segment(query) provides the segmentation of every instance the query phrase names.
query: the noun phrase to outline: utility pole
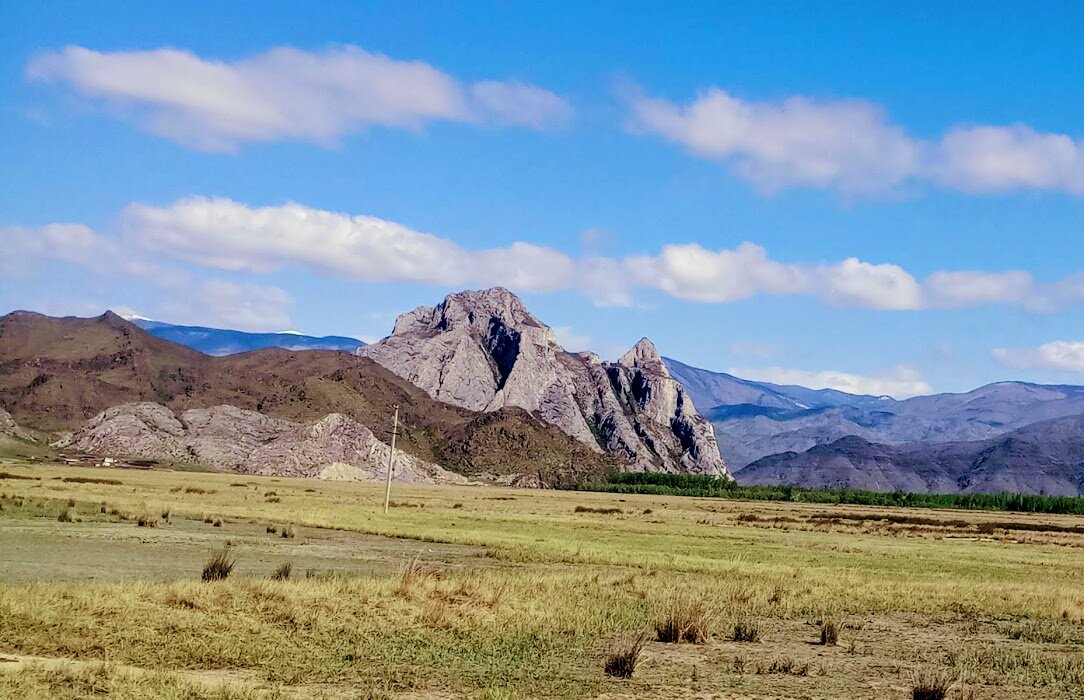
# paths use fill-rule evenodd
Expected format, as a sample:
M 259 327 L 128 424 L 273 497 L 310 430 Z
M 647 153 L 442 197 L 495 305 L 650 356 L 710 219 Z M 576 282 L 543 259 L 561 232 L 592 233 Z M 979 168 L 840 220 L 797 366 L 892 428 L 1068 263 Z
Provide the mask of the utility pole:
M 395 404 L 395 410 L 392 435 L 388 459 L 386 490 L 384 506 L 384 514 L 388 513 L 390 501 L 390 493 L 392 477 L 393 461 L 396 439 L 398 432 L 397 428 L 398 424 L 399 406 Z

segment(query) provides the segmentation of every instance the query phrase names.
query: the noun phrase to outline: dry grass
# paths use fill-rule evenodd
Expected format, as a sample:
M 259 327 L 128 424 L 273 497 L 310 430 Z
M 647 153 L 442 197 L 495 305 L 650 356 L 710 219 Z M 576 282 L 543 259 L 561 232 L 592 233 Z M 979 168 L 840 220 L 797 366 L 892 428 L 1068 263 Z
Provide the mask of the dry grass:
M 944 700 L 956 682 L 955 678 L 948 673 L 938 670 L 925 669 L 914 673 L 912 687 L 912 700 Z
M 239 569 L 213 587 L 197 581 L 57 584 L 45 586 L 0 585 L 0 637 L 3 651 L 89 660 L 108 654 L 119 663 L 172 670 L 232 669 L 315 696 L 330 687 L 410 697 L 575 697 L 620 696 L 903 697 L 912 664 L 928 665 L 968 679 L 979 697 L 1063 698 L 1083 695 L 1084 665 L 1079 651 L 1084 613 L 1084 583 L 1079 576 L 1081 536 L 1070 518 L 1033 517 L 1060 530 L 1008 537 L 978 539 L 974 523 L 966 531 L 887 518 L 847 519 L 822 531 L 805 530 L 810 512 L 878 515 L 877 509 L 666 498 L 554 492 L 507 492 L 495 489 L 396 487 L 402 500 L 425 507 L 403 507 L 384 517 L 382 486 L 252 478 L 254 489 L 229 488 L 229 475 L 125 471 L 125 488 L 93 483 L 71 485 L 52 477 L 104 471 L 0 466 L 33 476 L 6 481 L 0 527 L 16 518 L 51 519 L 74 492 L 81 503 L 79 527 L 43 523 L 67 538 L 91 526 L 121 530 L 143 540 L 192 536 L 202 543 L 232 539 L 249 563 L 248 548 L 309 548 L 323 527 L 392 536 L 421 555 L 392 574 L 350 574 L 326 568 L 306 577 L 299 567 L 286 582 L 267 579 L 272 568 L 262 554 L 251 556 L 253 575 Z M 703 646 L 647 644 L 631 682 L 603 674 L 608 641 L 625 639 L 656 624 L 678 641 L 704 640 Z M 170 509 L 176 526 L 136 534 L 95 510 L 105 501 L 119 514 Z M 486 553 L 473 570 L 449 570 L 426 551 L 431 541 L 482 546 Z M 851 654 L 815 646 L 809 623 L 826 613 L 849 623 L 842 644 L 855 647 Z M 746 645 L 732 663 L 732 625 L 754 620 L 763 643 Z M 291 522 L 313 536 L 301 542 L 264 536 L 265 523 Z M 636 517 L 587 517 L 575 508 L 619 509 Z M 197 498 L 171 488 L 189 483 L 210 493 Z M 961 514 L 929 512 L 920 517 L 951 522 Z M 207 512 L 224 523 L 219 530 L 198 523 Z M 283 497 L 280 504 L 265 504 L 267 486 Z M 201 561 L 197 559 L 183 569 L 194 580 Z M 54 697 L 41 689 L 18 697 Z M 912 528 L 905 536 L 889 528 Z
M 284 562 L 276 568 L 274 572 L 270 575 L 272 580 L 281 581 L 289 580 L 292 570 L 292 564 L 289 562 Z
M 573 513 L 588 513 L 610 515 L 623 513 L 622 509 L 615 507 L 599 508 L 579 505 L 575 507 Z
M 759 622 L 749 619 L 743 619 L 735 622 L 732 632 L 732 640 L 738 642 L 751 643 L 755 643 L 760 641 L 761 632 Z
M 203 568 L 201 577 L 204 582 L 211 582 L 224 580 L 229 577 L 236 564 L 236 559 L 230 556 L 228 549 L 224 548 L 214 554 L 206 563 Z
M 656 618 L 654 628 L 658 641 L 668 643 L 705 644 L 711 636 L 714 614 L 708 603 L 704 599 L 686 595 L 672 595 L 663 605 Z
M 620 678 L 632 678 L 646 642 L 646 634 L 642 632 L 636 636 L 618 645 L 607 654 L 604 664 L 604 672 L 609 676 Z
M 819 644 L 825 646 L 836 646 L 838 645 L 842 624 L 838 619 L 832 618 L 824 618 L 819 624 Z

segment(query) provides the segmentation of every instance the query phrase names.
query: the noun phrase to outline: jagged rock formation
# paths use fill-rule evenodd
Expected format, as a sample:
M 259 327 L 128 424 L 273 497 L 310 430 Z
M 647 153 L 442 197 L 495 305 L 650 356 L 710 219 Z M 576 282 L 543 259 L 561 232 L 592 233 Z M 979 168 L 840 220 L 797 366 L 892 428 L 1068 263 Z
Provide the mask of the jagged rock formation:
M 93 418 L 59 446 L 97 455 L 124 458 L 146 458 L 179 463 L 190 462 L 250 474 L 341 479 L 372 480 L 385 478 L 389 446 L 376 438 L 368 428 L 341 414 L 335 413 L 315 421 L 293 422 L 226 405 L 186 410 L 178 415 L 160 403 L 142 402 L 111 407 Z M 410 483 L 467 483 L 467 479 L 405 453 L 397 452 L 393 480 Z
M 616 363 L 607 363 L 590 353 L 569 353 L 559 346 L 555 334 L 528 311 L 518 297 L 502 287 L 449 295 L 436 307 L 420 307 L 399 317 L 390 336 L 378 343 L 358 349 L 357 355 L 369 357 L 438 399 L 476 411 L 493 411 L 508 407 L 520 407 L 598 451 L 617 455 L 628 470 L 683 472 L 723 475 L 727 473 L 710 424 L 698 414 L 682 385 L 673 380 L 653 344 L 645 338 Z

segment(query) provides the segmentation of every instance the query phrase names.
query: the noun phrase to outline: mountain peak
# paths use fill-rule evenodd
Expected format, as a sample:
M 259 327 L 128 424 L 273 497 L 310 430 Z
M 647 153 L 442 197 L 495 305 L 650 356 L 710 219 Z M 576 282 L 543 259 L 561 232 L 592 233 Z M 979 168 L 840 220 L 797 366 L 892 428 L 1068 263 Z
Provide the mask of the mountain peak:
M 422 331 L 443 331 L 473 327 L 485 332 L 494 321 L 507 328 L 518 331 L 526 327 L 542 329 L 551 333 L 550 329 L 531 314 L 518 296 L 503 287 L 493 287 L 481 290 L 469 290 L 448 294 L 441 303 L 434 307 L 421 306 L 397 317 L 392 334 L 396 336 Z
M 532 315 L 517 296 L 502 287 L 451 294 L 435 307 L 421 307 L 399 317 L 392 334 L 380 342 L 357 350 L 359 355 L 370 358 L 429 393 L 434 398 L 472 410 L 493 411 L 507 407 L 520 408 L 583 442 L 592 452 L 612 454 L 625 468 L 639 470 L 727 474 L 711 429 L 669 375 L 654 344 L 644 338 L 617 364 L 599 362 L 596 356 L 563 352 L 553 331 Z
M 662 358 L 655 344 L 649 339 L 644 337 L 619 359 L 617 363 L 628 367 L 642 369 L 662 374 L 669 375 L 663 363 Z

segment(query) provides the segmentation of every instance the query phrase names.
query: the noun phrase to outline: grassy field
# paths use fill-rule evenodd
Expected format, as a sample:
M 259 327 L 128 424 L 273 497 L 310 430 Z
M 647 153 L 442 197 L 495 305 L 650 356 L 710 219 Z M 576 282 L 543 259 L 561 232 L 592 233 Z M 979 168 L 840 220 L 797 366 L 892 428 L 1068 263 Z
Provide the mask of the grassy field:
M 0 459 L 0 697 L 353 698 L 411 697 L 480 698 L 531 697 L 910 698 L 916 685 L 953 684 L 946 698 L 1084 698 L 1084 518 L 1067 516 L 925 510 L 593 493 L 395 486 L 390 514 L 382 513 L 382 486 L 214 474 L 66 467 Z M 627 648 L 641 633 L 645 644 L 631 679 L 606 675 L 606 658 Z M 202 564 L 223 547 L 237 564 L 225 581 L 201 581 Z M 684 621 L 687 643 L 658 642 L 656 629 Z M 273 573 L 290 563 L 289 578 L 273 581 Z

